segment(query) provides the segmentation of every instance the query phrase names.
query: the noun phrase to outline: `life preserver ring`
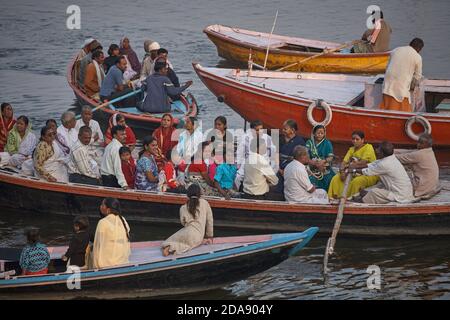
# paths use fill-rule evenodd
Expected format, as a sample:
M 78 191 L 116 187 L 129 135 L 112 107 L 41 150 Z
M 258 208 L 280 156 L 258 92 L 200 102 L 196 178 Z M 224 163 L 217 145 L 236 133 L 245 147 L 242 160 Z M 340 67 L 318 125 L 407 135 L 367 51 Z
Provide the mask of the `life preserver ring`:
M 431 134 L 432 128 L 430 123 L 425 117 L 418 115 L 419 116 L 414 116 L 408 119 L 405 124 L 405 129 L 407 136 L 416 141 L 420 140 L 419 139 L 419 135 L 414 133 L 412 129 L 412 125 L 417 122 L 418 123 L 422 125 L 424 129 L 424 133 Z
M 312 102 L 309 106 L 307 110 L 307 118 L 310 124 L 314 127 L 318 125 L 320 125 L 327 126 L 332 120 L 332 111 L 331 107 L 327 103 L 320 99 L 319 100 Z M 322 122 L 318 122 L 314 119 L 312 115 L 313 111 L 316 107 L 320 107 L 325 110 L 326 115 L 324 120 Z

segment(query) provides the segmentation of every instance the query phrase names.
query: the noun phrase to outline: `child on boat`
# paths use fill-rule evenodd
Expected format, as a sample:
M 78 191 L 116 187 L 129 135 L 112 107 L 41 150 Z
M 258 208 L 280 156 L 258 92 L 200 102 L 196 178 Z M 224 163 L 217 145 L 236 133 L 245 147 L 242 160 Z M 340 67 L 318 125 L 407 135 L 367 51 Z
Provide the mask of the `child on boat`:
M 89 227 L 89 221 L 87 216 L 78 216 L 74 218 L 73 226 L 74 234 L 70 242 L 69 247 L 65 254 L 60 258 L 64 261 L 68 261 L 67 266 L 76 266 L 83 270 L 87 268 L 86 254 L 88 246 L 89 246 L 90 236 L 88 231 Z
M 48 265 L 50 261 L 50 255 L 45 245 L 39 242 L 39 237 L 40 239 L 39 229 L 35 228 L 31 228 L 26 232 L 27 244 L 24 248 L 21 254 L 19 263 L 22 270 L 22 275 L 31 275 L 48 274 Z
M 122 171 L 124 175 L 129 188 L 134 189 L 135 187 L 136 165 L 135 161 L 131 155 L 131 150 L 130 148 L 125 146 L 126 147 L 121 147 L 119 150 L 119 154 L 121 159 L 121 163 Z

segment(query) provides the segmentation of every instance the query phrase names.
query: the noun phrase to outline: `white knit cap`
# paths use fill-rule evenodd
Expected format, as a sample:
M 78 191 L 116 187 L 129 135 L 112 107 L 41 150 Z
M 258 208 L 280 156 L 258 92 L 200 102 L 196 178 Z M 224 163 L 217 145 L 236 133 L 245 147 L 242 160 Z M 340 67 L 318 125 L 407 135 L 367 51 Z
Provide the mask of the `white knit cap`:
M 150 51 L 159 50 L 160 48 L 160 46 L 158 42 L 153 42 L 149 45 L 148 50 Z
M 83 48 L 88 45 L 94 41 L 96 40 L 93 38 L 89 38 L 85 40 L 83 46 Z

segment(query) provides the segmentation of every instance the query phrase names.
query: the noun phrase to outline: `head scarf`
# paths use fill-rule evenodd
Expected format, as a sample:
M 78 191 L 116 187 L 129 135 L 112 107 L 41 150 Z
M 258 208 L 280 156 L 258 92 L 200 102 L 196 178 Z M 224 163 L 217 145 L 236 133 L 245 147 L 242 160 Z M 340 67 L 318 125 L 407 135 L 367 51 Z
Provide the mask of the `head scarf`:
M 122 55 L 126 55 L 131 65 L 131 67 L 135 72 L 140 73 L 141 67 L 141 65 L 137 56 L 137 55 L 130 45 L 129 45 L 128 49 L 123 47 L 123 43 L 125 39 L 130 39 L 127 37 L 123 37 L 120 42 L 120 54 Z
M 3 152 L 4 148 L 5 144 L 6 145 L 9 132 L 12 130 L 16 122 L 16 120 L 14 116 L 10 119 L 8 123 L 5 120 L 0 111 L 0 152 Z

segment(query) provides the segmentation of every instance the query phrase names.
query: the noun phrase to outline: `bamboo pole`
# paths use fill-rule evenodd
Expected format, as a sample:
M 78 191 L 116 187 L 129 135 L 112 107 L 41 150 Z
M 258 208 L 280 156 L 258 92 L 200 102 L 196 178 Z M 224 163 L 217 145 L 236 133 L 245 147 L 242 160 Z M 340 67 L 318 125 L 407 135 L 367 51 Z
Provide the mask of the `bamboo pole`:
M 268 56 L 270 45 L 271 38 L 276 24 L 278 13 L 278 9 L 276 13 L 276 14 L 272 28 L 271 32 L 269 36 L 267 47 L 265 59 L 263 67 L 264 70 L 266 70 L 266 67 Z

